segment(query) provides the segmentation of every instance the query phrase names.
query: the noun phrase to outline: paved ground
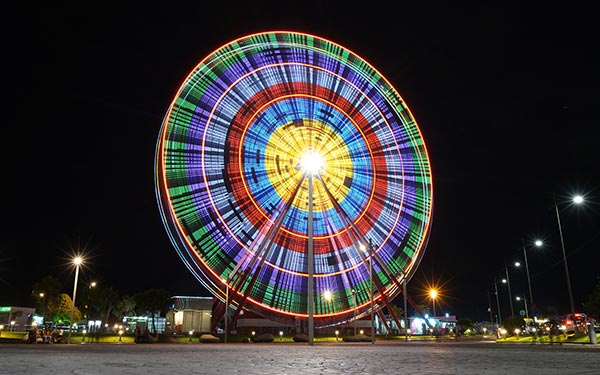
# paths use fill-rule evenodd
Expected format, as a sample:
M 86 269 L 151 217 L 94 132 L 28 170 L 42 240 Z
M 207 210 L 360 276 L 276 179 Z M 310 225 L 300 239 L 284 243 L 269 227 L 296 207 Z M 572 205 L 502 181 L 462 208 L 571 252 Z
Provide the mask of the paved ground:
M 540 375 L 600 375 L 600 345 L 566 344 L 562 345 L 498 344 L 491 342 L 422 342 L 382 341 L 374 343 L 315 343 L 312 347 L 305 343 L 187 344 L 58 344 L 51 345 L 0 344 L 0 374 L 70 374 L 81 375 L 104 374 L 116 375 L 183 374 L 242 374 L 246 375 L 283 374 L 301 375 L 306 374 L 415 374 Z

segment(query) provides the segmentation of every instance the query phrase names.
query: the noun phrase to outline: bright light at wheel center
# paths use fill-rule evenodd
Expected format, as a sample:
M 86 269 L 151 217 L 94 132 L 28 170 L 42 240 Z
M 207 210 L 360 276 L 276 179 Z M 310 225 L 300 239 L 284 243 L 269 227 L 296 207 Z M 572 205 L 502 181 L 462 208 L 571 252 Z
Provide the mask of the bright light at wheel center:
M 318 153 L 314 151 L 307 151 L 302 155 L 300 163 L 302 168 L 308 173 L 315 175 L 319 173 L 323 166 L 323 161 L 322 156 Z

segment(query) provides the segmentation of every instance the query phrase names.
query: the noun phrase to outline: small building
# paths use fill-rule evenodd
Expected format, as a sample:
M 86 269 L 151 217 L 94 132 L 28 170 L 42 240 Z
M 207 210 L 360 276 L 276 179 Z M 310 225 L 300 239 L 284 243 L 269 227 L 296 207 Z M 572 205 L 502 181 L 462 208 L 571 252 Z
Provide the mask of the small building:
M 211 324 L 213 304 L 213 297 L 176 296 L 172 297 L 173 302 L 172 309 L 167 312 L 167 324 L 173 333 L 182 333 L 186 334 L 191 331 L 198 333 L 211 333 Z
M 24 331 L 28 330 L 31 326 L 35 313 L 35 308 L 22 307 L 8 306 L 0 306 L 0 324 L 4 326 L 4 330 L 9 331 L 9 330 L 16 331 Z

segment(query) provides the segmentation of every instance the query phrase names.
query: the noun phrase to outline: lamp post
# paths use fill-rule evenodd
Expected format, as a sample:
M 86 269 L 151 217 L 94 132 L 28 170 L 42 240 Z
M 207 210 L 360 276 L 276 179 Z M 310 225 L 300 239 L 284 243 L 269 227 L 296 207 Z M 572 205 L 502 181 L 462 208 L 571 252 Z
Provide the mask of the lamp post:
M 42 310 L 41 313 L 43 319 L 44 317 L 44 324 L 45 322 L 45 297 L 45 293 L 42 292 L 40 293 L 39 294 L 41 309 Z
M 73 259 L 73 264 L 75 264 L 76 268 L 75 278 L 74 281 L 73 296 L 71 309 L 70 316 L 70 327 L 67 342 L 68 343 L 70 344 L 73 325 L 74 312 L 76 296 L 77 288 L 78 277 L 80 265 L 82 264 L 82 259 L 79 255 Z
M 403 298 L 404 310 L 405 330 L 405 341 L 408 341 L 409 326 L 407 312 L 407 276 L 405 272 L 403 282 Z
M 561 243 L 566 277 L 569 295 L 569 299 L 571 311 L 572 314 L 575 314 L 575 311 L 573 298 L 570 279 L 568 266 L 565 247 L 562 230 L 558 206 L 555 198 L 554 200 L 555 208 L 558 226 Z M 583 203 L 583 197 L 579 195 L 573 196 L 572 202 L 577 205 Z M 577 336 L 578 332 L 577 331 L 577 327 L 575 327 L 575 335 Z
M 353 288 L 351 291 L 353 299 L 353 319 L 354 331 L 354 335 L 356 335 L 356 313 L 357 305 L 356 292 Z
M 522 298 L 519 296 L 517 296 L 516 299 L 517 301 L 521 301 L 519 300 L 523 299 L 525 308 L 525 317 L 529 317 L 528 311 L 527 302 L 526 298 Z
M 95 281 L 90 282 L 90 283 L 88 287 L 88 291 L 87 300 L 88 304 L 86 305 L 87 311 L 88 327 L 91 316 L 90 312 L 92 311 L 91 306 L 91 302 L 94 298 L 93 299 L 91 290 L 97 286 L 97 282 Z
M 224 322 L 224 343 L 227 343 L 228 339 L 228 330 L 229 310 L 229 284 L 227 279 L 222 279 L 225 285 L 226 291 L 225 311 Z
M 436 314 L 435 303 L 438 293 L 436 289 L 430 289 L 429 294 L 429 295 L 432 300 L 433 311 L 433 315 L 434 319 L 437 315 Z
M 494 279 L 495 293 L 496 298 L 498 315 L 497 327 L 498 329 L 501 322 L 502 322 L 501 315 L 500 307 L 498 290 L 497 286 L 497 282 L 496 279 Z
M 503 281 L 502 282 L 507 284 L 508 288 L 509 297 L 510 305 L 511 317 L 514 317 L 514 310 L 512 300 L 512 296 L 510 282 L 508 271 L 508 267 L 506 265 L 505 268 L 506 278 L 501 280 Z
M 526 272 L 528 283 L 529 293 L 530 299 L 530 303 L 532 310 L 532 314 L 535 318 L 535 312 L 534 301 L 532 291 L 530 275 L 528 264 L 527 252 L 526 249 L 525 245 L 523 245 L 523 251 L 526 270 Z M 541 247 L 544 243 L 540 240 L 537 240 L 534 242 L 537 247 Z

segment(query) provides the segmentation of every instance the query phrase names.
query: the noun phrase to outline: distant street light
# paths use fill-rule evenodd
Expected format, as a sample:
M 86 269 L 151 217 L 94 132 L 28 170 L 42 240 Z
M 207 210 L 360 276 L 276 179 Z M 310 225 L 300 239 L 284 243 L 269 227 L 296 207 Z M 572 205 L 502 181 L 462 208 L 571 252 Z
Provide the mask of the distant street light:
M 71 340 L 71 336 L 73 328 L 74 311 L 77 288 L 78 277 L 80 265 L 82 264 L 82 259 L 79 255 L 73 259 L 73 263 L 76 267 L 76 272 L 75 274 L 74 285 L 72 303 L 70 315 L 70 327 L 68 335 L 67 343 L 69 343 L 70 345 Z
M 571 311 L 572 314 L 575 314 L 575 310 L 572 292 L 570 279 L 568 266 L 566 253 L 561 224 L 558 206 L 555 198 L 554 200 L 555 208 L 558 226 L 560 237 L 563 255 L 567 283 L 569 295 L 569 299 Z M 572 198 L 572 202 L 577 205 L 581 204 L 584 200 L 581 195 L 577 195 Z M 577 327 L 575 327 L 575 335 L 578 335 Z
M 502 321 L 501 316 L 500 305 L 499 300 L 499 296 L 498 292 L 497 283 L 496 279 L 494 279 L 495 293 L 496 298 L 498 315 L 498 319 L 496 327 L 498 329 Z
M 526 298 L 522 298 L 518 296 L 516 298 L 517 301 L 521 301 L 519 300 L 523 299 L 525 308 L 525 317 L 527 317 L 528 318 L 529 316 L 527 304 L 527 302 Z
M 528 264 L 527 252 L 526 249 L 525 245 L 523 245 L 523 251 L 525 264 L 526 268 L 526 272 L 528 283 L 529 292 L 530 300 L 530 305 L 532 310 L 532 314 L 535 318 L 536 315 L 535 312 L 535 308 L 533 296 L 532 291 L 530 275 Z M 541 247 L 544 243 L 539 239 L 534 242 L 534 243 L 537 247 Z
M 514 317 L 514 310 L 512 300 L 512 296 L 510 282 L 508 271 L 508 267 L 506 265 L 505 268 L 506 278 L 501 280 L 503 281 L 502 282 L 507 284 L 508 288 L 509 297 L 510 305 L 511 317 Z

